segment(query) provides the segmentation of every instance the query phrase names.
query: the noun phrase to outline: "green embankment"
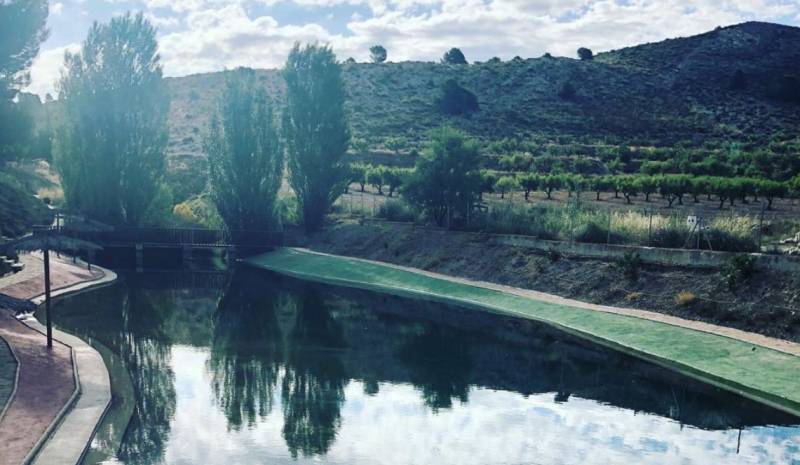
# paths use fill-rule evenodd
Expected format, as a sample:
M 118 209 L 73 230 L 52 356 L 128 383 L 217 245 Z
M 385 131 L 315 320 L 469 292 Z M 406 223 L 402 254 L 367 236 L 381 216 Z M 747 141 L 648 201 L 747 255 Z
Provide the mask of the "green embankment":
M 351 258 L 323 255 L 296 249 L 282 249 L 245 260 L 247 264 L 298 278 L 452 303 L 541 321 L 606 346 L 627 352 L 796 415 L 800 415 L 800 357 L 729 338 L 643 319 L 546 302 L 485 288 L 447 280 Z

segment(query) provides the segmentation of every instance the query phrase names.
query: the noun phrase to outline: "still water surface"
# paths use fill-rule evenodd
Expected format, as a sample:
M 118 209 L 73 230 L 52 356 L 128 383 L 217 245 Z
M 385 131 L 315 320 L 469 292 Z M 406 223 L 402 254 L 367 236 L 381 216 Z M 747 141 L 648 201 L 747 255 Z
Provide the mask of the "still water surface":
M 535 323 L 441 305 L 295 281 L 257 270 L 240 270 L 233 274 L 148 273 L 126 275 L 116 285 L 61 301 L 54 310 L 57 325 L 91 340 L 104 356 L 112 374 L 114 403 L 84 463 L 120 464 L 306 464 L 542 464 L 751 464 L 800 465 L 800 420 L 642 362 L 581 341 Z

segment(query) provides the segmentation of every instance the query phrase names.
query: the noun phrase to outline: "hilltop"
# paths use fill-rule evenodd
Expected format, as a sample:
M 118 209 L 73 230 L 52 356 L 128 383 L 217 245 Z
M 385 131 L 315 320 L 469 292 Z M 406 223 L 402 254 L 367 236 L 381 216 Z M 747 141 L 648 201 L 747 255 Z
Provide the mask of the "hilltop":
M 703 146 L 709 149 L 734 140 L 751 146 L 794 139 L 800 126 L 800 88 L 796 88 L 800 74 L 800 28 L 752 22 L 718 29 L 700 35 L 631 47 L 599 54 L 591 61 L 546 56 L 537 58 L 456 65 L 420 62 L 372 64 L 344 64 L 344 75 L 349 98 L 348 104 L 354 136 L 368 141 L 371 152 L 382 150 L 388 137 L 400 137 L 408 143 L 405 152 L 419 145 L 428 130 L 446 123 L 461 127 L 486 143 L 505 138 L 517 138 L 547 147 L 554 145 Z M 177 200 L 204 188 L 202 140 L 224 83 L 224 71 L 167 79 L 172 99 L 169 156 L 174 185 L 180 185 Z M 434 105 L 442 84 L 452 78 L 476 95 L 481 110 L 466 116 L 443 116 Z M 284 91 L 279 70 L 257 70 L 260 79 L 279 103 Z M 576 90 L 574 98 L 563 99 L 558 92 L 568 82 Z

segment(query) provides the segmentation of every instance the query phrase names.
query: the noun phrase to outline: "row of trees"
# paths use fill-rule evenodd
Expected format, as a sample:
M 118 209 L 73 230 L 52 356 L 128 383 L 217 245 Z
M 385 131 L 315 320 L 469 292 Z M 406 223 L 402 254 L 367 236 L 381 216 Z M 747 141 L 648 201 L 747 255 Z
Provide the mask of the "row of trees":
M 55 159 L 62 181 L 68 208 L 109 224 L 141 225 L 157 212 L 173 207 L 168 188 L 163 182 L 169 105 L 153 26 L 141 15 L 125 14 L 105 24 L 94 23 L 79 53 L 65 55 L 66 71 L 58 84 L 65 113 L 64 124 L 57 132 Z M 273 103 L 251 69 L 238 69 L 227 74 L 225 88 L 204 145 L 209 158 L 210 194 L 228 229 L 267 230 L 277 226 L 275 207 L 285 168 L 306 228 L 319 229 L 326 213 L 349 181 L 348 165 L 342 160 L 351 139 L 344 110 L 345 95 L 340 65 L 330 47 L 296 44 L 290 52 L 283 73 L 286 84 L 286 106 L 278 122 Z
M 713 195 L 719 203 L 719 208 L 723 207 L 726 201 L 733 205 L 735 201 L 748 202 L 748 196 L 756 200 L 762 196 L 767 202 L 767 209 L 771 209 L 774 199 L 788 196 L 793 193 L 800 196 L 800 177 L 784 182 L 755 178 L 734 178 L 707 176 L 673 175 L 627 175 L 585 176 L 565 173 L 553 174 L 522 173 L 515 176 L 500 176 L 488 171 L 483 171 L 483 192 L 499 192 L 504 199 L 506 193 L 523 190 L 526 201 L 535 191 L 541 191 L 550 199 L 553 191 L 566 190 L 571 195 L 579 196 L 582 192 L 594 192 L 596 200 L 601 200 L 601 193 L 612 192 L 618 198 L 621 193 L 629 204 L 634 196 L 643 195 L 647 203 L 652 195 L 658 194 L 668 202 L 668 206 L 672 207 L 674 203 L 683 204 L 684 197 L 690 196 L 695 203 L 700 201 L 700 196 L 705 196 L 710 200 Z
M 356 183 L 360 185 L 360 191 L 364 193 L 366 185 L 372 186 L 380 196 L 384 194 L 384 187 L 388 188 L 387 196 L 391 197 L 402 185 L 406 183 L 413 171 L 411 168 L 391 167 L 358 163 L 350 164 L 350 183 Z
M 800 176 L 784 182 L 754 178 L 732 178 L 708 176 L 672 175 L 627 175 L 585 176 L 562 173 L 543 174 L 527 172 L 510 176 L 480 169 L 480 153 L 478 143 L 459 130 L 444 127 L 432 132 L 429 144 L 418 158 L 414 170 L 358 165 L 352 167 L 352 181 L 361 183 L 362 191 L 366 184 L 374 184 L 379 191 L 392 180 L 385 173 L 395 172 L 400 180 L 397 185 L 405 198 L 438 224 L 443 225 L 459 218 L 469 218 L 484 193 L 500 193 L 501 197 L 516 190 L 522 190 L 527 200 L 533 192 L 541 191 L 550 199 L 554 191 L 565 190 L 578 197 L 583 192 L 594 192 L 596 200 L 601 200 L 601 193 L 613 192 L 615 197 L 623 196 L 629 204 L 632 198 L 642 194 L 648 202 L 652 195 L 661 195 L 672 207 L 676 202 L 681 205 L 688 196 L 695 202 L 700 202 L 700 197 L 716 198 L 721 208 L 727 201 L 732 205 L 737 201 L 745 202 L 762 198 L 767 201 L 767 208 L 772 208 L 773 199 L 790 195 L 800 196 Z

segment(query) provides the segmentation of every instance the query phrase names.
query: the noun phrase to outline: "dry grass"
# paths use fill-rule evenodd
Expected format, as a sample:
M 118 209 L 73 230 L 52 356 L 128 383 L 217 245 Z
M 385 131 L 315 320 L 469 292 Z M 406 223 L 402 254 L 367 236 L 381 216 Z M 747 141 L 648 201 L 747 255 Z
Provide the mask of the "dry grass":
M 675 297 L 675 301 L 676 305 L 682 306 L 686 306 L 690 305 L 695 302 L 697 298 L 695 294 L 689 291 L 680 291 Z

